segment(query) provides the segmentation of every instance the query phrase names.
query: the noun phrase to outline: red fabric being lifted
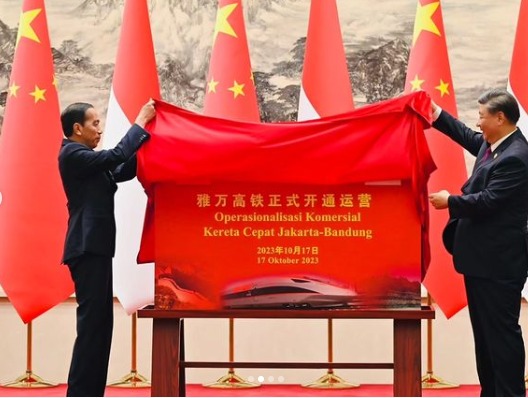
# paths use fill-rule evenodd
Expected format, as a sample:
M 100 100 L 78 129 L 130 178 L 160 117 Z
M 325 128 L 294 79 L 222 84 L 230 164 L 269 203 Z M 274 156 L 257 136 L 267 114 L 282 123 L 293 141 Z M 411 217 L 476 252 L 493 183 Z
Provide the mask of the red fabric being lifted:
M 347 113 L 306 122 L 268 123 L 245 123 L 208 117 L 187 111 L 163 102 L 156 102 L 157 116 L 147 127 L 153 136 L 141 149 L 138 155 L 138 177 L 150 198 L 155 184 L 169 182 L 183 184 L 206 184 L 220 182 L 245 182 L 299 184 L 344 184 L 391 180 L 411 180 L 416 197 L 417 209 L 421 217 L 425 244 L 427 244 L 427 224 L 428 216 L 427 183 L 430 174 L 436 167 L 430 155 L 423 131 L 430 126 L 430 99 L 425 92 L 417 92 L 402 97 L 366 106 Z M 140 249 L 139 262 L 153 261 L 155 257 L 154 248 L 144 243 Z M 428 262 L 428 250 L 424 250 L 424 267 Z M 154 230 L 145 226 L 144 233 Z

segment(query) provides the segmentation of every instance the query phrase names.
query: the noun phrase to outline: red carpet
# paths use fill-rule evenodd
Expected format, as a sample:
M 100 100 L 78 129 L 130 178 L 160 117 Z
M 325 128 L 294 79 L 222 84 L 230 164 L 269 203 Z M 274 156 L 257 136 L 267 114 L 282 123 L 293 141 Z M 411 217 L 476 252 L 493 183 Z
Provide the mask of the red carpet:
M 228 389 L 229 390 L 205 388 L 200 385 L 193 384 L 187 386 L 187 396 L 202 397 L 232 397 L 236 396 L 261 397 L 285 396 L 292 397 L 315 397 L 319 396 L 352 397 L 366 397 L 373 396 L 377 397 L 392 396 L 392 385 L 362 385 L 358 388 L 342 390 L 325 390 L 304 388 L 298 385 L 265 385 L 259 388 L 238 390 Z M 65 384 L 57 387 L 49 388 L 21 389 L 0 387 L 0 397 L 65 397 L 66 389 Z M 465 385 L 454 389 L 432 390 L 423 390 L 423 396 L 428 397 L 474 397 L 479 396 L 480 390 L 479 386 L 471 385 Z M 150 388 L 116 388 L 107 387 L 105 396 L 114 397 L 143 397 L 150 396 Z

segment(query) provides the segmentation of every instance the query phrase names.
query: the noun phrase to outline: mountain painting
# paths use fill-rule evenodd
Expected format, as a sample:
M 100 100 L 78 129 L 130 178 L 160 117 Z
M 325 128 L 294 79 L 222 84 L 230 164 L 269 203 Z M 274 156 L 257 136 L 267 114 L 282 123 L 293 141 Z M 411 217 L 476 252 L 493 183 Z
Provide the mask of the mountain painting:
M 92 102 L 105 115 L 118 43 L 124 0 L 53 0 L 46 3 L 48 22 L 57 78 L 59 82 L 59 97 L 62 107 L 74 101 Z M 356 107 L 396 96 L 403 91 L 416 11 L 416 0 L 380 0 L 376 2 L 357 0 L 337 0 L 341 28 Z M 487 88 L 506 87 L 520 1 L 514 0 L 499 2 L 488 0 L 444 0 L 441 4 L 459 116 L 467 123 L 473 126 L 477 116 L 476 97 Z M 301 75 L 310 6 L 310 0 L 245 0 L 244 7 L 248 42 L 262 121 L 267 122 L 296 120 Z M 154 44 L 163 99 L 181 107 L 201 113 L 216 16 L 217 0 L 150 0 L 149 5 Z M 20 0 L 0 0 L 0 125 L 4 111 L 21 7 Z

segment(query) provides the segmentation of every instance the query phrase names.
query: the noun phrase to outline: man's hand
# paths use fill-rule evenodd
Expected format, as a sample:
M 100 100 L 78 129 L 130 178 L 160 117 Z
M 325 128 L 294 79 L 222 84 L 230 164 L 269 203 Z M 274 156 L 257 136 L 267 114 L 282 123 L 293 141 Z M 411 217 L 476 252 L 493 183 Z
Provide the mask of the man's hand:
M 154 100 L 150 99 L 140 110 L 136 118 L 135 123 L 143 128 L 144 128 L 147 123 L 152 119 L 153 119 L 156 113 L 156 111 L 154 107 Z
M 432 114 L 433 114 L 437 111 L 438 105 L 432 100 L 431 99 Z
M 436 193 L 431 193 L 429 196 L 429 200 L 435 209 L 444 209 L 448 207 L 448 199 L 450 195 L 450 193 L 446 190 L 442 190 Z

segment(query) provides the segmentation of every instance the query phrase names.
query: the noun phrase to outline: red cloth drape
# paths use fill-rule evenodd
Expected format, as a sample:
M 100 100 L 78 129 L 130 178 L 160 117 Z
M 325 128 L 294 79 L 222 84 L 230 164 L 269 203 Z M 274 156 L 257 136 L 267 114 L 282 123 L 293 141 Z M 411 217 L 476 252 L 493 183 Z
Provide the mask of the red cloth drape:
M 165 182 L 185 184 L 205 184 L 217 182 L 247 182 L 301 184 L 345 184 L 372 181 L 399 180 L 411 180 L 415 194 L 417 210 L 422 220 L 425 244 L 428 218 L 427 183 L 430 174 L 435 168 L 422 130 L 430 126 L 430 100 L 426 93 L 419 92 L 364 107 L 351 112 L 307 122 L 270 123 L 266 124 L 246 123 L 208 117 L 187 111 L 163 102 L 156 103 L 157 116 L 147 127 L 152 136 L 138 153 L 138 177 L 149 195 L 155 184 Z M 143 245 L 140 250 L 139 261 L 154 261 L 155 254 L 152 246 Z M 424 267 L 428 262 L 428 250 L 424 250 Z

